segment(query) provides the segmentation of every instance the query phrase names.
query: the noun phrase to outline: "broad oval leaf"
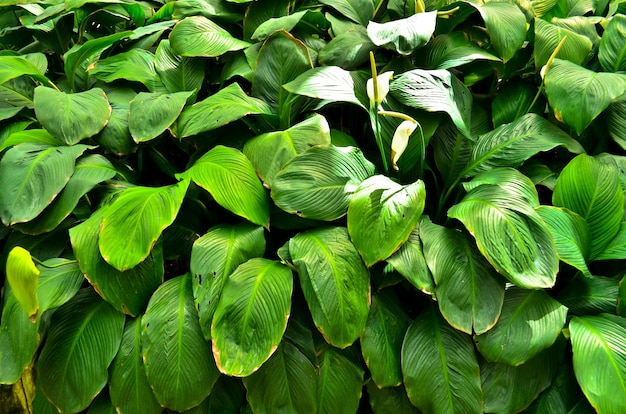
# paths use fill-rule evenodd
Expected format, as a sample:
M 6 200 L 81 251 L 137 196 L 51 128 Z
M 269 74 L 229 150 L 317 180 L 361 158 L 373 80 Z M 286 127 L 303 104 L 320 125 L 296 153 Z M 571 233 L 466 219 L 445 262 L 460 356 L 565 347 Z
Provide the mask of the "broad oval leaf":
M 515 3 L 503 2 L 488 2 L 483 4 L 469 3 L 479 11 L 485 23 L 487 31 L 491 39 L 493 46 L 505 63 L 512 58 L 521 47 L 526 39 L 526 18 L 524 14 Z
M 190 269 L 193 276 L 193 288 L 194 300 L 198 311 L 200 323 L 204 336 L 208 341 L 211 337 L 211 326 L 214 314 L 219 302 L 224 285 L 228 277 L 238 266 L 255 257 L 261 257 L 265 251 L 265 241 L 263 228 L 247 223 L 241 223 L 237 225 L 221 225 L 211 228 L 204 235 L 194 242 L 191 253 Z
M 424 63 L 424 67 L 431 69 L 448 69 L 466 64 L 476 60 L 483 60 L 498 61 L 500 59 L 470 41 L 465 33 L 459 31 L 455 31 L 450 33 L 438 35 L 425 46 L 421 59 Z
M 229 275 L 215 313 L 211 330 L 213 352 L 217 365 L 221 372 L 231 376 L 247 376 L 256 371 L 276 350 L 285 331 L 290 311 L 293 283 L 291 270 L 279 262 L 261 258 L 253 258 L 241 265 Z
M 349 238 L 347 230 L 341 227 L 333 227 L 306 231 L 298 234 L 289 241 L 289 253 L 299 276 L 301 286 L 315 324 L 327 341 L 338 348 L 345 348 L 354 342 L 361 334 L 365 328 L 368 316 L 371 297 L 370 290 L 369 273 L 359 254 Z
M 6 262 L 6 277 L 12 292 L 19 304 L 28 315 L 31 321 L 35 322 L 39 309 L 39 304 L 37 290 L 40 272 L 35 265 L 29 251 L 21 247 L 17 246 L 10 250 Z
M 487 360 L 494 362 L 500 362 L 515 366 L 521 365 L 555 342 L 566 322 L 567 308 L 552 298 L 542 290 L 528 290 L 512 287 L 507 290 L 505 296 L 501 314 L 495 326 L 484 334 L 475 336 L 475 340 L 478 349 Z
M 146 187 L 132 187 L 125 190 L 119 195 L 111 205 L 104 210 L 98 244 L 102 256 L 106 262 L 118 270 L 123 271 L 134 268 L 146 258 L 164 229 L 172 224 L 178 213 L 189 184 L 188 179 L 174 185 L 154 188 Z
M 203 16 L 192 16 L 185 18 L 176 24 L 169 36 L 170 44 L 174 52 L 182 56 L 192 56 L 215 57 L 222 55 L 226 52 L 240 50 L 250 45 L 249 43 L 234 37 L 227 31 L 212 21 Z
M 164 39 L 160 41 L 155 53 L 155 68 L 162 82 L 169 92 L 173 93 L 185 91 L 199 91 L 202 85 L 205 75 L 205 68 L 203 60 L 180 56 L 173 52 L 169 39 Z
M 554 206 L 564 207 L 580 215 L 588 223 L 591 239 L 591 248 L 589 259 L 592 260 L 599 256 L 605 248 L 618 233 L 624 213 L 624 195 L 620 185 L 619 174 L 616 168 L 608 164 L 603 163 L 590 156 L 582 154 L 570 161 L 560 174 L 554 189 L 553 200 Z
M 374 5 L 372 0 L 321 0 L 321 3 L 326 4 L 330 6 L 349 19 L 364 26 L 374 17 Z
M 505 295 L 503 280 L 469 240 L 462 234 L 454 230 L 433 224 L 425 219 L 420 226 L 420 232 L 424 247 L 424 256 L 432 274 L 436 285 L 435 294 L 440 311 L 450 325 L 468 334 L 475 332 L 479 334 L 486 332 L 494 326 L 499 317 Z
M 386 261 L 392 265 L 394 269 L 410 282 L 415 287 L 425 293 L 430 295 L 434 295 L 435 289 L 434 282 L 424 256 L 423 244 L 420 235 L 421 234 L 420 225 L 417 225 L 414 229 L 405 243 L 391 256 Z
M 422 411 L 435 414 L 440 413 L 482 413 L 482 395 L 478 363 L 470 337 L 449 326 L 432 307 L 419 314 L 407 330 L 402 347 L 402 369 L 406 391 L 411 402 Z
M 0 84 L 3 84 L 12 79 L 25 75 L 31 76 L 40 81 L 47 84 L 51 83 L 44 75 L 46 67 L 41 67 L 32 62 L 24 56 L 0 56 Z
M 150 300 L 148 307 L 141 321 L 142 327 L 142 334 L 141 338 L 146 375 L 149 383 L 159 404 L 177 411 L 182 411 L 200 404 L 209 394 L 219 375 L 211 351 L 211 347 L 202 334 L 193 300 L 190 274 L 186 274 L 169 280 L 161 284 Z
M 129 113 L 129 129 L 134 141 L 138 143 L 148 141 L 157 137 L 173 124 L 183 109 L 187 100 L 192 94 L 192 92 L 180 92 L 168 94 L 154 93 L 147 93 L 141 92 L 130 102 Z
M 96 78 L 105 82 L 110 83 L 116 80 L 123 80 L 140 82 L 153 92 L 163 88 L 160 78 L 156 71 L 154 62 L 155 58 L 151 52 L 143 49 L 136 48 L 128 51 L 113 55 L 98 61 L 94 64 L 89 66 L 88 72 Z
M 365 28 L 361 26 L 356 26 L 355 30 L 349 30 L 339 34 L 330 41 L 318 52 L 318 64 L 321 66 L 338 66 L 345 69 L 355 69 L 369 60 L 369 53 L 375 51 L 376 47 L 371 41 Z
M 307 13 L 306 9 L 302 11 L 297 11 L 290 14 L 278 17 L 272 17 L 259 24 L 250 36 L 251 40 L 265 41 L 268 37 L 276 32 L 284 31 L 285 32 L 291 32 Z M 255 13 L 258 10 L 252 9 L 247 12 L 246 20 L 248 24 L 252 20 L 258 19 L 261 17 L 261 13 Z M 252 11 L 256 16 L 250 17 Z M 269 5 L 265 5 L 266 9 L 270 7 Z M 281 6 L 276 5 L 278 10 Z
M 619 303 L 619 279 L 598 276 L 586 277 L 579 274 L 571 279 L 559 293 L 555 298 L 569 309 L 570 314 L 582 316 L 589 315 L 596 315 L 602 313 L 615 313 L 617 307 Z
M 613 413 L 626 411 L 626 323 L 624 318 L 607 314 L 597 316 L 582 316 L 572 318 L 569 327 L 572 343 L 574 371 L 577 379 L 585 395 L 595 409 L 599 412 Z
M 294 213 L 302 217 L 320 220 L 332 221 L 346 214 L 350 198 L 362 181 L 374 174 L 374 165 L 365 159 L 360 149 L 352 147 L 336 147 L 331 145 L 311 148 L 289 161 L 274 178 L 271 195 L 275 204 L 282 209 L 290 213 Z
M 84 289 L 54 313 L 46 341 L 36 364 L 38 385 L 49 400 L 62 412 L 78 412 L 86 408 L 107 383 L 109 365 L 117 352 L 122 338 L 124 322 L 124 315 L 114 309 L 100 298 L 92 289 Z
M 570 30 L 556 25 L 535 17 L 535 46 L 533 50 L 535 61 L 535 66 L 539 68 L 543 67 L 548 61 L 550 57 L 563 39 L 567 38 L 556 55 L 557 58 L 570 61 L 581 66 L 586 61 L 593 47 L 592 42 L 586 37 Z
M 318 401 L 318 412 L 322 413 L 357 412 L 361 395 L 363 384 L 364 371 L 361 365 L 354 362 L 346 350 L 341 350 L 331 347 L 327 347 L 319 358 Z
M 30 221 L 41 213 L 44 209 L 58 194 L 64 187 L 74 172 L 75 160 L 89 147 L 84 145 L 77 145 L 70 147 L 55 147 L 39 144 L 24 143 L 16 146 L 7 151 L 0 162 L 0 217 L 6 225 Z
M 219 145 L 214 147 L 195 162 L 193 166 L 178 176 L 184 178 L 189 178 L 210 193 L 218 204 L 235 214 L 245 218 L 255 224 L 265 227 L 269 227 L 269 197 L 258 178 L 251 163 L 240 150 Z
M 424 13 L 418 13 L 406 18 L 383 23 L 377 23 L 371 20 L 367 26 L 367 32 L 369 37 L 376 46 L 383 46 L 394 50 L 402 55 L 409 55 L 416 49 L 428 43 L 435 30 L 436 19 L 437 15 L 436 12 L 428 12 Z
M 392 254 L 405 242 L 418 223 L 424 208 L 426 196 L 424 183 L 420 180 L 408 185 L 403 186 L 382 175 L 375 175 L 362 182 L 350 198 L 347 216 L 347 228 L 352 241 L 363 258 L 365 264 L 369 267 L 378 262 L 387 258 Z
M 104 128 L 112 114 L 112 109 L 103 90 L 98 88 L 93 88 L 84 92 L 69 94 L 48 87 L 40 86 L 35 89 L 34 97 L 35 115 L 44 128 L 50 132 L 53 136 L 68 145 L 73 145 L 86 138 L 94 136 Z
M 612 17 L 603 34 L 599 47 L 598 58 L 604 70 L 611 72 L 626 71 L 626 15 L 622 14 L 617 14 Z

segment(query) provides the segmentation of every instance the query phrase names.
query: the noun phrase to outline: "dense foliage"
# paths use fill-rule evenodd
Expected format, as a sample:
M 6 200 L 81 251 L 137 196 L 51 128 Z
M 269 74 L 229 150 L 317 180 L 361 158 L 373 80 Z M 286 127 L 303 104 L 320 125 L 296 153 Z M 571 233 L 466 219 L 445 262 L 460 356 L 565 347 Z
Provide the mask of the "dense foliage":
M 3 292 L 0 331 L 0 383 L 14 398 L 12 405 L 47 412 L 190 413 L 397 413 L 626 412 L 626 288 L 622 286 L 626 260 L 626 3 L 622 0 L 413 1 L 393 0 L 289 0 L 63 1 L 0 0 L 0 245 Z

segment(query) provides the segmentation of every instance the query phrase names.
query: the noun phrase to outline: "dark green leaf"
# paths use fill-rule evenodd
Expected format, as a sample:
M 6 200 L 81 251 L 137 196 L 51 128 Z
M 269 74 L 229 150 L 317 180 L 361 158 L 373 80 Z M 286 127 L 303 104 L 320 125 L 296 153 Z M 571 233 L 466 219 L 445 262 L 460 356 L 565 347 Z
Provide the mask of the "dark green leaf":
M 364 370 L 361 366 L 350 359 L 347 352 L 331 347 L 327 347 L 320 357 L 320 361 L 318 385 L 318 412 L 327 414 L 343 412 L 356 412 L 358 407 L 363 385 Z
M 369 60 L 369 53 L 375 50 L 376 46 L 372 43 L 365 29 L 361 25 L 355 30 L 350 30 L 342 33 L 335 37 L 319 52 L 318 59 L 320 65 L 327 66 L 335 65 L 345 69 L 355 69 Z
M 499 58 L 490 53 L 471 42 L 463 32 L 457 31 L 440 35 L 432 40 L 425 46 L 422 57 L 425 67 L 429 69 L 447 69 L 460 66 L 478 60 L 483 60 L 498 61 Z
M 572 314 L 584 316 L 585 315 L 596 315 L 604 312 L 609 313 L 615 313 L 619 294 L 618 280 L 611 278 L 596 276 L 590 278 L 577 275 L 569 281 L 556 297 L 563 305 L 567 306 Z
M 407 396 L 403 386 L 395 387 L 388 387 L 379 389 L 373 381 L 367 383 L 367 392 L 370 405 L 374 414 L 395 414 L 399 413 L 408 414 L 418 414 L 419 410 L 414 406 L 412 405 Z
M 598 58 L 604 70 L 611 72 L 626 71 L 626 15 L 618 14 L 612 17 L 602 36 L 599 48 Z
M 422 227 L 418 224 L 409 236 L 408 240 L 402 245 L 398 251 L 388 258 L 387 262 L 393 266 L 395 270 L 399 273 L 418 289 L 427 294 L 433 295 L 435 291 L 434 282 L 424 256 L 423 245 L 420 235 Z
M 489 2 L 480 5 L 469 3 L 479 11 L 484 21 L 493 46 L 505 63 L 512 58 L 521 47 L 526 39 L 526 18 L 516 3 L 502 2 Z

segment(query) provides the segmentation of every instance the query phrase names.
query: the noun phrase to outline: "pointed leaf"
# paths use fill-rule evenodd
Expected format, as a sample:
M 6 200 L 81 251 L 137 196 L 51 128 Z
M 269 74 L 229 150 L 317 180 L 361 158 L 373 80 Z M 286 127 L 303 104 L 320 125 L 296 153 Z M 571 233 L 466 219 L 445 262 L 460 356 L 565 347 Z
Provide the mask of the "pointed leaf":
M 436 12 L 429 12 L 416 14 L 404 19 L 400 19 L 380 24 L 370 20 L 367 26 L 367 32 L 373 43 L 377 46 L 382 46 L 394 50 L 402 55 L 409 55 L 416 49 L 428 43 L 435 30 L 436 16 Z
M 322 66 L 338 66 L 345 69 L 355 69 L 369 60 L 369 53 L 375 51 L 376 47 L 369 38 L 366 29 L 361 26 L 356 26 L 355 30 L 349 30 L 336 36 L 321 49 L 318 54 L 318 63 Z
M 153 93 L 145 93 L 141 92 L 130 102 L 129 115 L 129 126 L 130 132 L 135 142 L 139 143 L 148 141 L 157 137 L 167 129 L 176 120 L 183 109 L 187 99 L 191 96 L 192 92 L 181 92 L 169 94 Z
M 251 39 L 261 41 L 265 41 L 269 36 L 278 31 L 291 32 L 302 19 L 307 12 L 308 11 L 304 10 L 291 13 L 291 14 L 278 17 L 272 17 L 259 24 L 250 36 Z M 247 20 L 250 21 L 250 12 L 248 12 Z M 271 6 L 265 5 L 266 8 Z M 277 5 L 275 7 L 281 8 Z
M 169 92 L 173 93 L 185 91 L 199 91 L 202 85 L 205 75 L 205 68 L 202 59 L 195 59 L 178 55 L 172 50 L 169 39 L 164 39 L 160 41 L 155 54 L 155 68 L 162 82 Z
M 243 49 L 251 44 L 234 37 L 227 31 L 215 23 L 203 16 L 192 16 L 185 18 L 176 24 L 169 37 L 170 43 L 173 51 L 182 56 L 195 56 L 214 57 L 222 55 L 227 52 Z
M 393 266 L 395 270 L 403 276 L 414 286 L 418 289 L 427 294 L 433 295 L 435 291 L 434 281 L 425 259 L 424 254 L 422 241 L 420 237 L 421 231 L 419 224 L 413 230 L 409 236 L 408 240 L 391 256 L 386 261 Z
M 341 227 L 333 227 L 312 230 L 298 234 L 289 241 L 289 252 L 299 276 L 301 286 L 316 326 L 329 343 L 340 348 L 345 348 L 354 342 L 364 330 L 369 313 L 370 295 L 369 273 L 356 249 L 350 240 L 346 229 Z
M 535 47 L 533 51 L 535 60 L 535 66 L 540 69 L 546 64 L 562 40 L 567 37 L 561 48 L 556 55 L 557 58 L 569 61 L 578 65 L 582 65 L 587 59 L 593 47 L 592 42 L 586 37 L 566 28 L 555 25 L 539 18 L 535 18 Z
M 499 58 L 479 47 L 470 41 L 463 32 L 456 31 L 450 33 L 438 35 L 425 46 L 423 59 L 425 67 L 429 69 L 447 69 L 463 65 L 478 60 L 483 60 L 498 61 Z
M 626 130 L 626 98 L 619 98 L 610 104 L 605 113 L 606 115 L 607 129 L 610 136 L 622 149 L 626 148 L 626 137 L 624 137 L 623 131 Z
M 6 278 L 16 299 L 32 321 L 35 321 L 39 310 L 39 305 L 37 293 L 37 289 L 40 272 L 35 265 L 29 251 L 21 247 L 17 246 L 9 252 L 6 263 Z
M 45 84 L 50 84 L 50 80 L 44 76 L 45 68 L 43 70 L 24 56 L 0 56 L 0 84 L 3 84 L 8 81 L 19 77 L 25 75 L 31 76 L 36 79 Z
M 489 2 L 483 4 L 469 3 L 479 11 L 484 21 L 493 46 L 505 63 L 512 58 L 521 47 L 526 39 L 526 18 L 524 14 L 515 3 L 501 2 Z
M 482 413 L 482 394 L 480 386 L 480 374 L 477 360 L 470 337 L 449 326 L 434 309 L 431 308 L 419 314 L 408 329 L 402 347 L 402 369 L 405 387 L 410 400 L 420 410 L 431 413 Z
M 0 151 L 4 151 L 5 149 L 13 147 L 23 143 L 35 143 L 53 146 L 62 146 L 63 143 L 55 138 L 47 131 L 43 129 L 36 129 L 20 130 L 16 132 L 10 133 L 10 129 L 8 127 L 3 130 L 3 134 L 7 133 L 6 139 L 1 140 Z
M 622 222 L 620 225 L 620 229 L 613 239 L 608 244 L 594 260 L 605 260 L 626 259 L 626 222 Z
M 364 371 L 361 365 L 354 362 L 347 356 L 347 352 L 330 347 L 327 347 L 320 358 L 320 363 L 318 385 L 318 412 L 328 414 L 342 412 L 357 412 L 362 390 Z
M 584 277 L 579 274 L 572 278 L 559 293 L 556 298 L 564 305 L 568 308 L 570 313 L 576 315 L 596 315 L 602 313 L 615 313 L 619 297 L 619 280 L 612 278 L 596 276 L 588 277 Z
M 209 343 L 203 337 L 193 299 L 190 274 L 186 274 L 169 280 L 162 284 L 151 298 L 144 316 L 141 321 L 142 327 L 141 338 L 145 371 L 148 381 L 159 404 L 178 411 L 182 411 L 200 404 L 210 393 L 219 376 L 211 351 Z
M 159 76 L 156 71 L 154 62 L 155 58 L 151 52 L 143 49 L 131 49 L 131 50 L 110 56 L 104 59 L 98 61 L 94 64 L 89 66 L 88 73 L 103 82 L 110 83 L 116 80 L 123 80 L 140 82 L 144 85 L 151 91 L 162 89 L 162 83 Z
M 374 17 L 374 6 L 372 0 L 321 0 L 322 3 L 332 7 L 344 16 L 353 21 L 359 23 L 364 26 Z
M 622 14 L 616 14 L 611 19 L 604 32 L 600 43 L 598 56 L 600 63 L 605 71 L 611 72 L 626 71 L 626 16 Z

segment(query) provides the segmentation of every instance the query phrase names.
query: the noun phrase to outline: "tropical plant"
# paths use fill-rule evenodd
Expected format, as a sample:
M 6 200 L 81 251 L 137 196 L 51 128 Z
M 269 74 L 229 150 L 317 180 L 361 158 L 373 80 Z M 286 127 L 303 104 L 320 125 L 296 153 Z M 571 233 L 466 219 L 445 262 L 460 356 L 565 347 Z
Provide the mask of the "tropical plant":
M 0 332 L 0 374 L 5 404 L 33 412 L 342 413 L 626 412 L 626 320 L 624 316 L 626 245 L 626 5 L 625 1 L 268 0 L 82 1 L 0 0 L 0 268 L 4 270 Z

